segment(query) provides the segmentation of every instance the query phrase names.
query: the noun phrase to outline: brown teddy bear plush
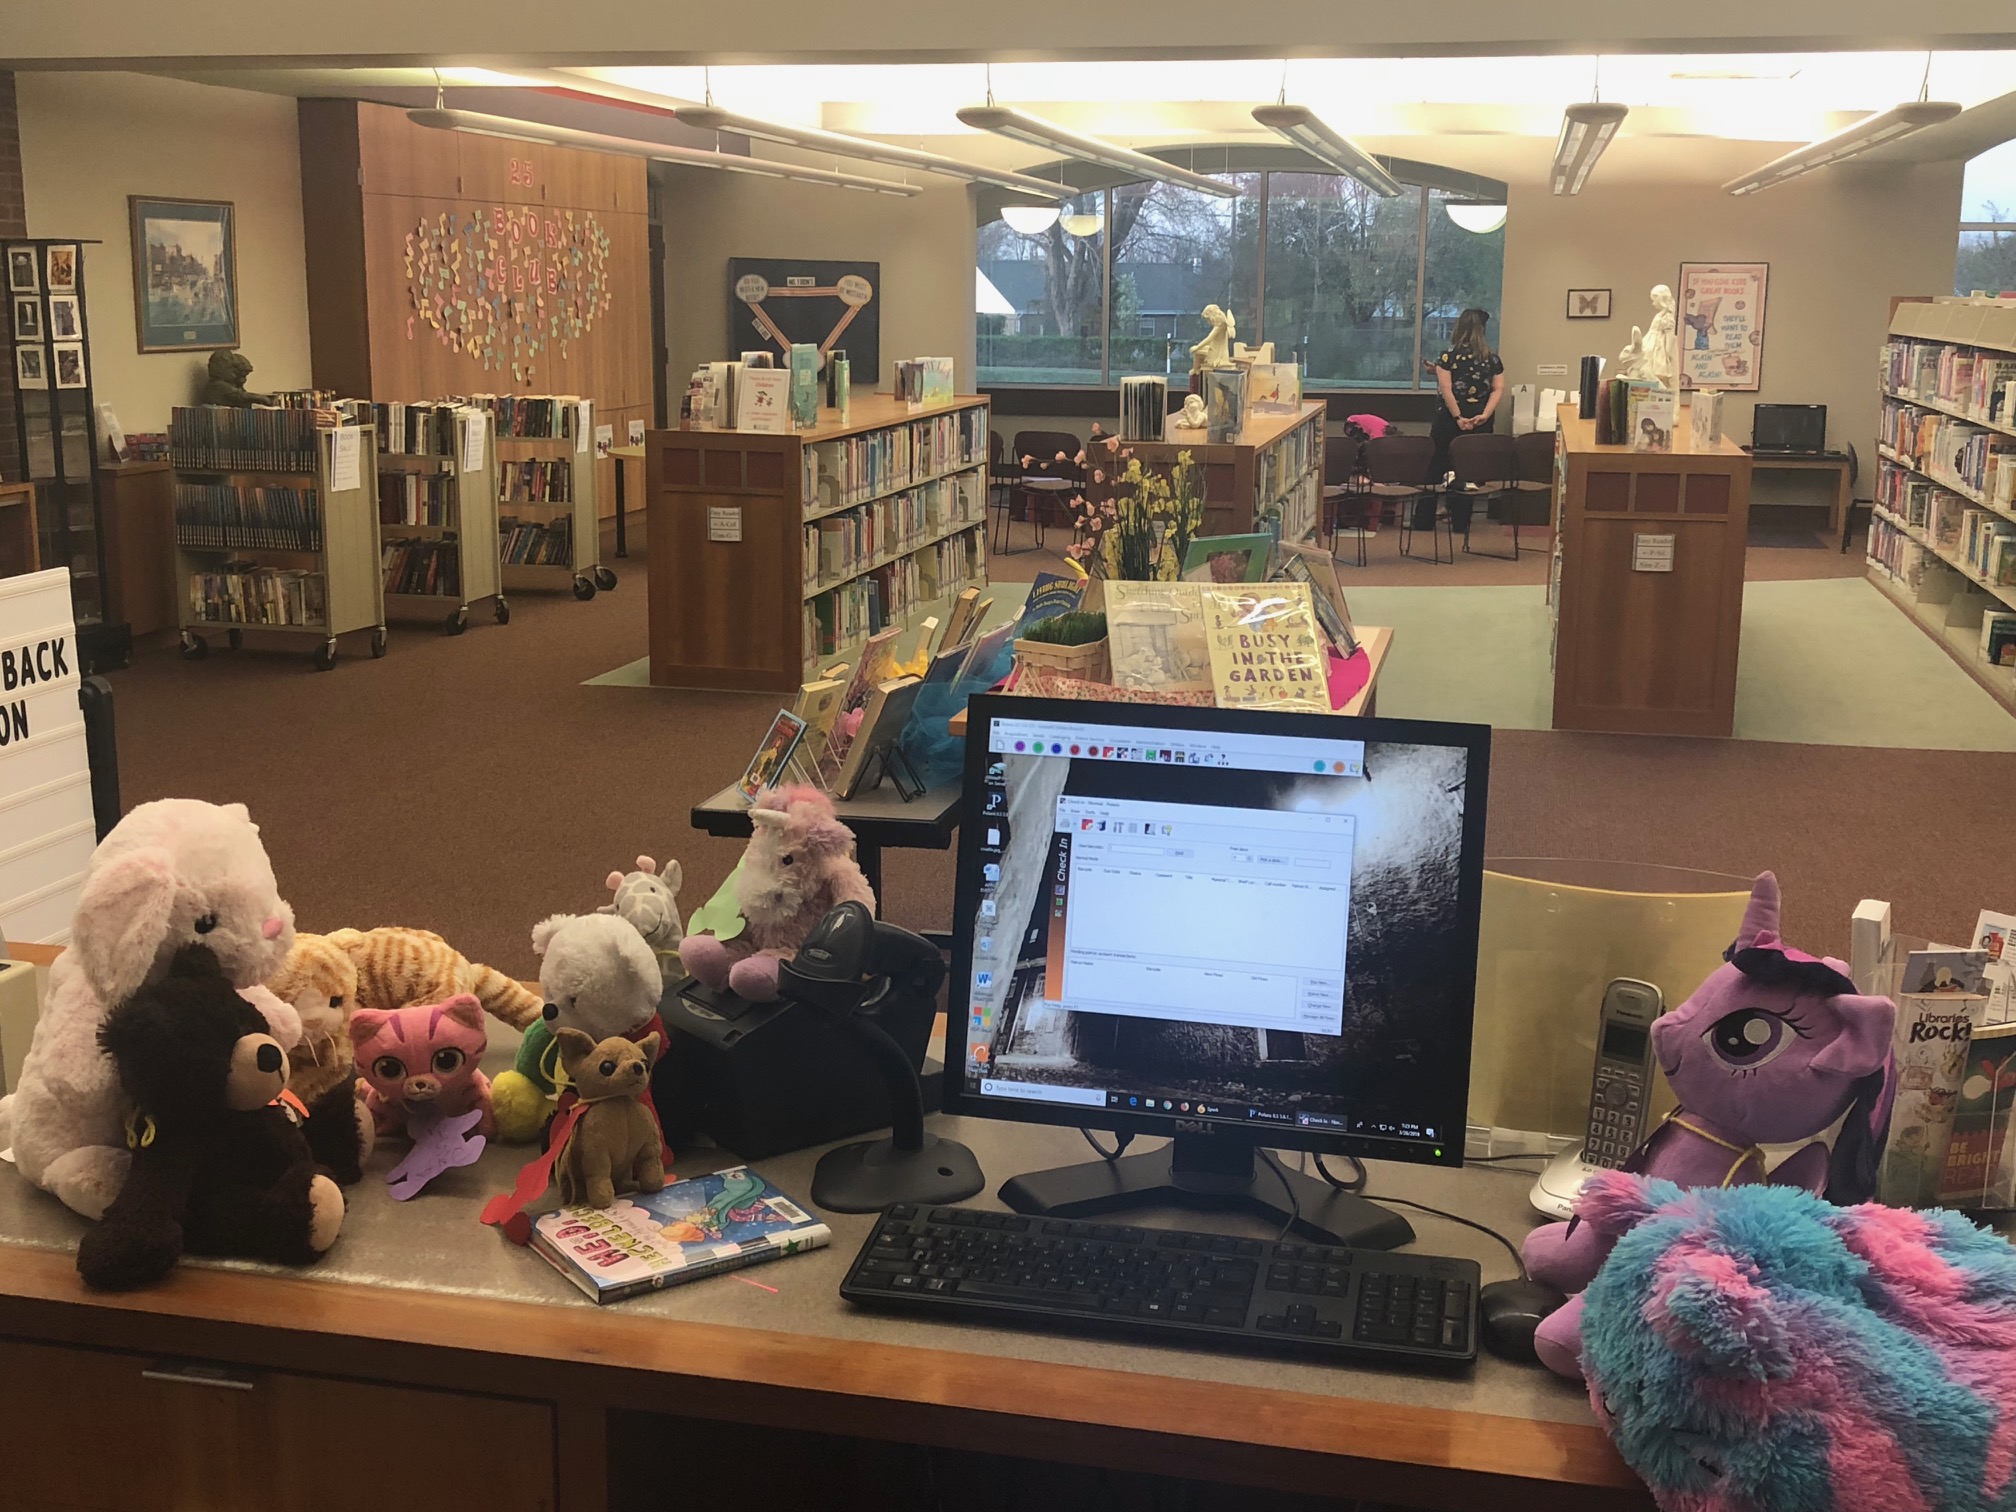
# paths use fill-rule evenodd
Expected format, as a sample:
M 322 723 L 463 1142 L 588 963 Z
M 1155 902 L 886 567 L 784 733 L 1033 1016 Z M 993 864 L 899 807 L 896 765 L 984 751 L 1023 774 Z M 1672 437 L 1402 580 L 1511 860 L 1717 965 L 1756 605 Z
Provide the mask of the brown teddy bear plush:
M 289 1053 L 289 1088 L 309 1110 L 304 1128 L 313 1156 L 343 1185 L 355 1184 L 375 1144 L 375 1121 L 356 1099 L 357 1075 L 349 1026 L 358 993 L 358 969 L 348 950 L 328 936 L 299 932 L 280 970 L 265 984 L 271 992 L 294 1007 L 302 1021 L 302 1039 Z
M 641 1101 L 662 1042 L 655 1031 L 637 1043 L 617 1035 L 597 1043 L 581 1030 L 563 1027 L 555 1032 L 562 1065 L 583 1107 L 555 1166 L 562 1203 L 609 1208 L 617 1195 L 633 1191 L 656 1192 L 666 1184 L 659 1125 Z
M 279 1102 L 287 1084 L 287 1058 L 260 1013 L 241 998 L 209 949 L 193 945 L 177 952 L 164 979 L 143 987 L 109 1014 L 98 1037 L 134 1110 L 127 1124 L 134 1157 L 125 1184 L 100 1223 L 81 1240 L 76 1265 L 87 1285 L 113 1291 L 147 1285 L 165 1277 L 183 1252 L 306 1264 L 316 1260 L 335 1242 L 344 1214 L 343 1196 L 331 1178 L 317 1170 L 293 1111 Z

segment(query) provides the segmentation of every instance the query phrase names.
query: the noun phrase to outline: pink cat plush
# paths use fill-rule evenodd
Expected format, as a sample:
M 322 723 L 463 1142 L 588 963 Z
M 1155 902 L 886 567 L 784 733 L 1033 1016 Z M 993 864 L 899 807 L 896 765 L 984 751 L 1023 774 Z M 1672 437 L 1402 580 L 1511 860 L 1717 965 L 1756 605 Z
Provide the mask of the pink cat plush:
M 450 1119 L 479 1108 L 482 1116 L 475 1130 L 487 1138 L 495 1131 L 489 1081 L 478 1067 L 488 1045 L 483 1006 L 473 994 L 459 994 L 439 1004 L 422 1004 L 389 1011 L 357 1009 L 349 1025 L 357 1065 L 367 1083 L 364 1095 L 380 1136 L 402 1130 L 410 1113 Z

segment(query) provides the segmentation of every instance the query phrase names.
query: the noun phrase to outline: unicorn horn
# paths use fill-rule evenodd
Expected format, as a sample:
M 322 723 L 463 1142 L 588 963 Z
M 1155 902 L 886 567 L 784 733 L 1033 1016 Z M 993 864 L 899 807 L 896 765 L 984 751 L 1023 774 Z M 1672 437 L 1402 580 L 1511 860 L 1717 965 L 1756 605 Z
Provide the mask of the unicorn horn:
M 1735 943 L 1739 949 L 1753 945 L 1762 934 L 1778 937 L 1780 928 L 1780 889 L 1774 873 L 1765 870 L 1756 877 Z

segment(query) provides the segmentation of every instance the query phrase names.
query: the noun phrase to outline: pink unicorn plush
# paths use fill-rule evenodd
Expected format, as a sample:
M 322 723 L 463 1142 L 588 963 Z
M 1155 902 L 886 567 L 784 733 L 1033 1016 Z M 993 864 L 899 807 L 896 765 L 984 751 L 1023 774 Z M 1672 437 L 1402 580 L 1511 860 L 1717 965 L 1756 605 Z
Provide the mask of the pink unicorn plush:
M 1891 1045 L 1896 1009 L 1887 998 L 1857 995 L 1845 963 L 1788 948 L 1779 938 L 1779 888 L 1773 873 L 1758 876 L 1737 938 L 1720 965 L 1686 1001 L 1654 1023 L 1654 1053 L 1680 1104 L 1623 1167 L 1692 1188 L 1766 1182 L 1805 1188 L 1843 1205 L 1866 1201 L 1873 1195 L 1894 1093 Z M 1572 1295 L 1589 1285 L 1614 1241 L 1589 1225 L 1572 1222 L 1540 1227 L 1527 1236 L 1523 1254 L 1533 1278 Z M 1564 1376 L 1579 1377 L 1581 1298 L 1572 1299 L 1542 1323 L 1534 1343 L 1542 1361 Z M 1768 1171 L 1761 1146 L 1811 1141 Z M 1831 1149 L 1817 1138 L 1840 1120 L 1843 1125 Z
M 800 784 L 760 791 L 751 809 L 752 836 L 733 884 L 744 927 L 740 934 L 726 941 L 708 933 L 686 935 L 679 948 L 684 969 L 710 987 L 726 988 L 751 1001 L 766 1002 L 777 998 L 778 963 L 793 956 L 813 927 L 841 902 L 858 901 L 875 910 L 875 896 L 855 859 L 854 835 L 837 819 L 830 796 L 815 787 Z

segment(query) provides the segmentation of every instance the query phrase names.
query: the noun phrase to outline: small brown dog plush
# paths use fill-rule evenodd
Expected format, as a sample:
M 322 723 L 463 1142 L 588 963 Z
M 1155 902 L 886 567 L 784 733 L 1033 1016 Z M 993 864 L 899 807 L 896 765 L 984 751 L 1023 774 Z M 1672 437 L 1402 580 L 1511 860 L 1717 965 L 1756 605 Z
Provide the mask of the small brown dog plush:
M 636 1043 L 617 1035 L 597 1043 L 581 1030 L 563 1027 L 555 1032 L 561 1063 L 583 1107 L 555 1166 L 562 1203 L 608 1208 L 621 1192 L 662 1190 L 665 1180 L 660 1128 L 639 1098 L 649 1085 L 650 1071 L 663 1042 L 655 1031 Z

